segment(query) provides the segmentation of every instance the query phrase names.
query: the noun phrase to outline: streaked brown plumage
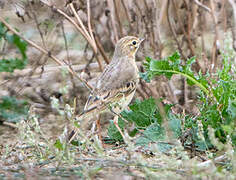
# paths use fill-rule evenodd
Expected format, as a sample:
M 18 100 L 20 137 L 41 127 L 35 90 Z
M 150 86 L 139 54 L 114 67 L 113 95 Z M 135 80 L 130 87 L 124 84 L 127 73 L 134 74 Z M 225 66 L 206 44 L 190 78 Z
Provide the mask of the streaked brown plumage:
M 134 95 L 137 85 L 139 79 L 138 70 L 137 66 L 135 62 L 135 55 L 138 49 L 140 44 L 143 40 L 132 36 L 126 36 L 118 41 L 116 45 L 114 54 L 111 62 L 107 66 L 103 72 L 98 78 L 92 93 L 89 97 L 84 109 L 83 113 L 79 115 L 79 119 L 91 118 L 93 116 L 109 110 L 116 114 L 118 114 L 126 108 L 132 99 Z M 74 129 L 69 136 L 68 141 L 71 142 L 76 135 L 78 130 Z

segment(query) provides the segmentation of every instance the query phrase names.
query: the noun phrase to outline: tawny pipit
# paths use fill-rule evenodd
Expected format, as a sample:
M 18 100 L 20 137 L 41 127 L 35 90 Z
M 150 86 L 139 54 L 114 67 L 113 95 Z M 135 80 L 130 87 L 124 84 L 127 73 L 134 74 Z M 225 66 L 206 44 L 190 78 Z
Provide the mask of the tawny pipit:
M 94 88 L 88 99 L 83 112 L 79 117 L 79 119 L 87 118 L 101 113 L 105 111 L 110 111 L 117 115 L 124 110 L 128 105 L 131 101 L 135 93 L 136 89 L 139 79 L 138 70 L 137 66 L 135 62 L 135 55 L 138 49 L 140 44 L 144 39 L 140 39 L 136 37 L 132 36 L 126 36 L 117 42 L 112 60 L 109 65 L 107 65 L 102 74 L 98 78 Z M 76 135 L 78 130 L 73 130 L 68 139 L 70 143 Z M 121 132 L 117 123 L 118 119 L 118 116 L 115 116 L 114 123 L 120 132 Z

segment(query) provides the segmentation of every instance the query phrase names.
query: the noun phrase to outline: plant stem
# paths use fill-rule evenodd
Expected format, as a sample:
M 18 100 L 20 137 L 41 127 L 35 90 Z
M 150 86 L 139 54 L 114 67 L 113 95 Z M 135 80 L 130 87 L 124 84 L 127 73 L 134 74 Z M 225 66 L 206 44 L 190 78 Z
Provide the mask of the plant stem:
M 198 81 L 187 74 L 177 71 L 171 70 L 156 70 L 152 72 L 155 72 L 153 73 L 158 72 L 158 73 L 161 72 L 168 72 L 176 74 L 179 74 L 189 79 L 190 80 L 200 88 L 209 96 L 210 94 L 209 90 L 205 87 L 199 82 Z

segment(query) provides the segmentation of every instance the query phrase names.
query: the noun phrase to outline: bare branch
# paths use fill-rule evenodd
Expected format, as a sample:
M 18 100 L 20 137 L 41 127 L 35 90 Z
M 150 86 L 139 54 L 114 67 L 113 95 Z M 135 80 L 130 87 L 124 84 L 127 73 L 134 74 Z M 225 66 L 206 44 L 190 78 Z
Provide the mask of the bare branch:
M 187 60 L 187 58 L 184 54 L 180 45 L 179 41 L 178 41 L 176 33 L 174 28 L 171 22 L 170 17 L 169 10 L 170 4 L 170 0 L 168 0 L 167 9 L 167 17 L 168 23 L 170 27 L 170 28 L 175 40 L 178 47 L 178 49 L 182 57 L 186 60 Z
M 114 33 L 115 41 L 115 44 L 119 39 L 118 33 L 115 20 L 114 11 L 114 4 L 113 6 L 114 1 L 108 0 L 110 1 L 107 1 L 108 6 L 110 10 L 111 22 Z
M 124 2 L 124 0 L 121 0 L 121 3 L 124 9 L 125 15 L 129 23 L 128 22 L 129 26 L 130 29 L 128 30 L 132 31 L 133 27 L 132 26 L 131 19 L 129 15 L 128 10 Z
M 212 58 L 211 56 L 213 66 L 213 70 L 216 70 L 217 66 L 218 66 L 217 61 L 217 51 L 219 48 L 220 43 L 219 40 L 219 30 L 217 17 L 215 13 L 215 5 L 213 1 L 214 0 L 210 0 L 211 14 L 213 22 L 213 23 L 215 30 L 215 34 L 214 41 L 212 49 Z
M 91 36 L 85 27 L 82 21 L 75 10 L 74 5 L 72 3 L 70 4 L 69 5 L 76 18 L 78 22 L 81 27 L 82 30 L 86 36 L 86 38 L 89 42 L 90 44 L 91 42 L 91 45 L 95 53 L 97 53 L 97 49 L 96 44 L 93 37 L 92 39 Z M 92 35 L 92 33 L 90 21 L 89 19 L 88 22 L 90 25 L 90 29 Z M 90 18 L 89 16 L 88 18 Z
M 29 1 L 29 3 L 31 10 L 31 11 L 33 15 L 34 20 L 36 24 L 36 26 L 38 30 L 43 44 L 44 48 L 46 48 L 46 46 L 43 34 L 40 28 L 40 25 L 38 21 L 37 16 L 33 7 L 31 3 Z
M 206 6 L 197 0 L 194 0 L 194 1 L 197 5 L 201 7 L 209 13 L 211 13 L 211 9 Z
M 234 20 L 233 26 L 231 28 L 233 36 L 233 47 L 236 52 L 236 2 L 233 0 L 228 0 L 232 7 L 233 8 Z
M 87 7 L 88 19 L 87 17 L 88 21 L 88 27 L 90 36 L 92 39 L 94 43 L 95 41 L 95 40 L 92 29 L 91 24 L 91 13 L 90 4 L 90 0 L 87 0 Z M 96 43 L 95 44 L 96 46 Z
M 62 15 L 63 16 L 76 27 L 76 28 L 83 36 L 89 43 L 93 49 L 95 53 L 97 53 L 97 49 L 96 45 L 92 39 L 90 37 L 88 32 L 85 27 L 83 29 L 82 27 L 84 26 L 83 23 L 82 24 L 83 26 L 81 27 L 70 17 L 64 12 L 61 10 L 57 8 L 51 4 L 44 2 L 46 1 L 40 0 L 40 2 L 41 2 L 51 8 L 52 8 L 52 10 Z M 75 17 L 77 15 L 78 17 L 77 13 L 73 11 L 73 7 L 72 9 L 73 13 L 75 13 Z M 81 18 L 77 19 L 79 21 L 82 19 L 79 19 Z
M 118 12 L 117 8 L 117 4 L 115 3 L 118 1 L 113 0 L 114 8 L 114 10 L 115 14 L 119 29 L 121 37 L 123 37 L 123 31 L 122 26 Z

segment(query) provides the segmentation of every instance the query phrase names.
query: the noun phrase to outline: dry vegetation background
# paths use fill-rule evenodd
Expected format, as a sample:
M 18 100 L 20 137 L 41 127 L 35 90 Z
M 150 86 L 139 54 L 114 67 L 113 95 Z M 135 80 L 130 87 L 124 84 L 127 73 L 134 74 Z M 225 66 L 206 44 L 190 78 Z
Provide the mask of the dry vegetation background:
M 178 50 L 183 60 L 196 56 L 196 62 L 193 67 L 195 72 L 201 71 L 204 75 L 207 71 L 211 74 L 222 66 L 220 51 L 225 48 L 224 44 L 228 42 L 236 51 L 236 2 L 232 0 L 102 0 L 66 0 L 34 0 L 8 1 L 0 0 L 0 21 L 5 18 L 12 28 L 17 28 L 20 34 L 30 41 L 35 42 L 36 46 L 28 43 L 27 54 L 29 64 L 22 70 L 16 70 L 12 73 L 0 72 L 0 96 L 14 96 L 20 99 L 27 100 L 33 109 L 35 114 L 39 116 L 39 122 L 42 130 L 50 140 L 55 140 L 63 131 L 65 125 L 69 124 L 67 119 L 61 117 L 59 112 L 52 107 L 50 98 L 54 96 L 58 100 L 60 105 L 59 109 L 63 110 L 66 104 L 73 106 L 74 99 L 77 98 L 76 113 L 80 113 L 86 101 L 89 91 L 82 82 L 86 81 L 89 85 L 93 85 L 94 80 L 109 62 L 117 40 L 126 35 L 132 35 L 146 38 L 137 55 L 137 62 L 140 72 L 144 71 L 143 63 L 146 56 L 156 59 L 161 59 Z M 163 97 L 167 103 L 177 104 L 172 110 L 179 113 L 190 113 L 197 116 L 199 112 L 196 106 L 196 88 L 188 86 L 185 79 L 179 76 L 175 76 L 169 81 L 164 77 L 158 77 L 149 84 L 141 80 L 134 99 L 138 98 L 142 100 L 152 96 L 156 98 Z M 17 148 L 17 130 L 14 123 L 3 122 L 0 126 L 0 155 Z M 124 179 L 144 178 L 149 171 L 128 170 L 125 166 L 116 165 L 108 168 L 108 174 L 103 171 L 96 174 L 96 168 L 93 173 L 88 172 L 88 177 L 101 178 L 110 178 L 116 170 L 116 178 L 120 176 Z M 41 171 L 35 169 L 29 172 L 25 169 L 16 168 L 11 165 L 22 163 L 18 153 L 9 157 L 6 162 L 0 161 L 0 172 L 10 178 L 14 177 L 13 171 L 20 171 L 25 172 L 27 178 Z M 1 43 L 0 56 L 5 57 L 13 57 L 18 55 L 15 48 Z M 192 173 L 169 170 L 172 177 L 188 179 L 192 177 Z M 202 171 L 209 175 L 206 179 L 214 176 L 211 168 Z M 195 157 L 193 164 L 200 163 L 207 159 Z M 165 166 L 166 157 L 165 162 L 161 161 L 160 166 Z M 106 126 L 107 118 L 101 122 Z M 108 167 L 107 162 L 103 162 L 104 167 Z M 165 173 L 159 178 L 166 178 Z M 2 167 L 10 167 L 2 171 Z M 133 171 L 128 176 L 127 171 Z M 215 176 L 220 179 L 225 177 Z M 102 133 L 106 136 L 106 130 Z

